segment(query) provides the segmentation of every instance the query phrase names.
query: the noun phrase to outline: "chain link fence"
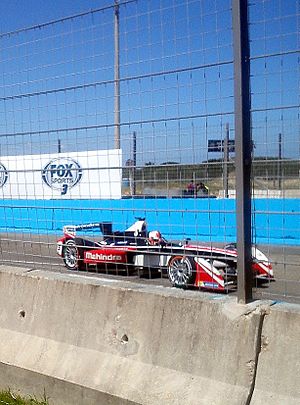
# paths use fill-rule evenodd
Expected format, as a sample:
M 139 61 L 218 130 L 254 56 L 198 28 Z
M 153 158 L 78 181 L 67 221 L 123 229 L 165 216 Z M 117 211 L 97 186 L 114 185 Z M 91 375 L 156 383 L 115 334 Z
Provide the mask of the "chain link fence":
M 253 1 L 249 6 L 249 22 L 251 65 L 251 104 L 253 151 L 253 169 L 252 173 L 253 193 L 257 198 L 253 198 L 253 240 L 256 244 L 262 229 L 268 229 L 265 240 L 276 270 L 276 282 L 271 289 L 266 290 L 255 288 L 255 296 L 277 299 L 283 299 L 299 300 L 299 270 L 300 262 L 297 242 L 300 224 L 299 217 L 300 168 L 299 163 L 300 152 L 299 91 L 300 86 L 299 63 L 299 50 L 300 7 L 299 2 L 275 0 L 276 1 Z M 275 247 L 274 236 L 278 232 L 281 236 L 281 242 Z
M 236 185 L 234 99 L 234 66 L 232 0 L 156 0 L 106 2 L 102 7 L 0 35 L 0 115 L 0 157 L 1 263 L 63 271 L 63 261 L 57 254 L 57 242 L 65 225 L 112 223 L 112 232 L 121 231 L 121 243 L 136 218 L 146 218 L 149 231 L 158 230 L 170 246 L 150 248 L 147 232 L 142 234 L 144 244 L 138 246 L 136 257 L 128 256 L 124 267 L 107 264 L 108 251 L 96 271 L 113 277 L 116 271 L 131 277 L 143 268 L 150 282 L 168 285 L 169 264 L 174 255 L 181 257 L 174 271 L 180 277 L 188 272 L 187 283 L 197 287 L 226 291 L 236 286 L 236 193 L 240 192 Z M 273 268 L 275 281 L 269 277 L 255 277 L 254 297 L 299 301 L 300 292 L 299 227 L 300 222 L 299 65 L 299 3 L 291 0 L 263 0 L 250 2 L 249 11 L 252 161 L 252 239 L 255 264 Z M 95 259 L 86 259 L 102 240 L 101 234 L 92 227 L 75 229 L 85 270 L 95 272 Z M 184 262 L 183 257 L 191 258 L 191 271 Z M 137 248 L 137 239 L 125 242 Z M 62 241 L 62 251 L 69 239 Z M 70 259 L 75 252 L 69 248 Z

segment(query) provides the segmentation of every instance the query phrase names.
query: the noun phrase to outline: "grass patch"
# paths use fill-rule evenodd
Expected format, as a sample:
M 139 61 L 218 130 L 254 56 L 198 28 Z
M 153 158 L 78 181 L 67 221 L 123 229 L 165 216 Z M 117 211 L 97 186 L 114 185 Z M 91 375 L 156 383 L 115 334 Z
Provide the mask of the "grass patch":
M 25 397 L 21 397 L 20 395 L 15 394 L 11 391 L 10 390 L 6 390 L 4 391 L 0 391 L 0 404 L 3 405 L 49 405 L 49 403 L 45 395 L 46 394 L 44 394 L 42 399 L 38 399 L 34 396 Z

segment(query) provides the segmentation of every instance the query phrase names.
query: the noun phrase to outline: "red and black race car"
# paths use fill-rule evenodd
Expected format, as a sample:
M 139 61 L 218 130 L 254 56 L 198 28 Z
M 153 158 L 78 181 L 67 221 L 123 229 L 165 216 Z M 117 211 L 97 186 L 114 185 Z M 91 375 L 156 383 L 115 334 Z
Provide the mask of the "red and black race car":
M 226 291 L 237 283 L 237 252 L 235 244 L 231 244 L 221 248 L 191 244 L 187 241 L 183 243 L 177 243 L 169 242 L 163 238 L 159 231 L 148 232 L 146 223 L 144 218 L 138 218 L 134 224 L 124 231 L 112 231 L 112 223 L 107 222 L 76 225 L 68 225 L 63 228 L 64 236 L 57 241 L 57 252 L 63 259 L 66 267 L 71 270 L 85 269 L 89 266 L 104 267 L 125 267 L 129 269 L 146 270 L 150 269 L 166 273 L 173 286 L 184 288 L 190 286 L 200 287 L 211 290 Z M 253 261 L 252 268 L 254 277 L 266 280 L 273 279 L 273 273 L 272 266 L 268 258 L 254 246 L 252 252 Z M 102 240 L 98 242 L 77 236 L 77 232 L 91 230 L 99 227 L 103 235 Z

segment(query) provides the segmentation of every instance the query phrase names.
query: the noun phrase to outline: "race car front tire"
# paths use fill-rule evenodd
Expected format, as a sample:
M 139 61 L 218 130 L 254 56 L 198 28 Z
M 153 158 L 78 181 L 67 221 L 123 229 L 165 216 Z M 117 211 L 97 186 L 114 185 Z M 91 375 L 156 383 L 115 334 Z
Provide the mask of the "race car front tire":
M 68 240 L 70 241 L 67 241 L 63 249 L 63 260 L 65 265 L 68 269 L 73 271 L 76 270 L 80 270 L 83 266 L 82 258 L 80 254 L 80 250 L 76 244 L 73 240 Z
M 194 261 L 192 257 L 188 257 L 183 255 L 178 255 L 171 258 L 168 264 L 167 270 L 169 279 L 172 285 L 179 288 L 186 288 L 194 285 L 195 280 L 196 276 L 196 271 Z

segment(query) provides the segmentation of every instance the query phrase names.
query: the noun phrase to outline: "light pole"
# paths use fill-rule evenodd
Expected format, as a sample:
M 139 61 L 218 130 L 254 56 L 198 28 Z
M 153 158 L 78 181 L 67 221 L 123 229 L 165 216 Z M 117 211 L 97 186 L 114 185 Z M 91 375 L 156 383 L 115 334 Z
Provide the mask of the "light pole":
M 115 123 L 114 132 L 114 139 L 115 149 L 120 149 L 120 78 L 119 55 L 119 4 L 118 0 L 115 0 L 114 15 L 114 125 Z

